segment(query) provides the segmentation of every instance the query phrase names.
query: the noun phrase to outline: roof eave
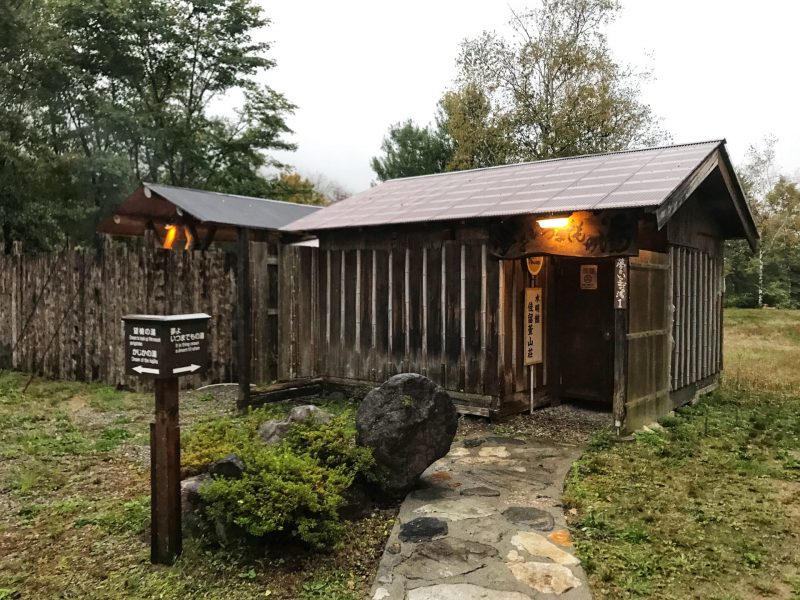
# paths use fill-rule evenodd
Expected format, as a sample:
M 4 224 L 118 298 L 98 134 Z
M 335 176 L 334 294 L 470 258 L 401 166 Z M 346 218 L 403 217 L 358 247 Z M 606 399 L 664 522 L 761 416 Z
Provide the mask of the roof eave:
M 737 178 L 723 140 L 709 154 L 692 172 L 655 210 L 658 228 L 661 229 L 713 171 L 718 167 L 725 184 L 742 228 L 742 238 L 747 240 L 754 253 L 758 247 L 759 235 L 751 212 L 740 183 Z

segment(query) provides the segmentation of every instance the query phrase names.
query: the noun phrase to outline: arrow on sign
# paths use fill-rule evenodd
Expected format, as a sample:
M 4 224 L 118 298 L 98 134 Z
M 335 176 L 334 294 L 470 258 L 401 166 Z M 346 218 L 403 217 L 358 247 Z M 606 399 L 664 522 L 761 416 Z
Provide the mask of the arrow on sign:
M 139 365 L 135 367 L 134 366 L 133 370 L 141 374 L 143 373 L 154 374 L 158 375 L 160 373 L 160 369 L 155 369 L 144 367 Z
M 193 364 L 183 367 L 174 368 L 172 372 L 175 374 L 193 372 L 201 368 L 200 365 Z

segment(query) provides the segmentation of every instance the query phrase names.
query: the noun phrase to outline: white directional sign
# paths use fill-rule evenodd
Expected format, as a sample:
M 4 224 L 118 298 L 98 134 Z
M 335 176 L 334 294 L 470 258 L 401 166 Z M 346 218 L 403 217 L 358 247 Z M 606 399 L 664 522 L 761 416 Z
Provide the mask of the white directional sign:
M 154 378 L 166 378 L 203 372 L 208 362 L 208 347 L 207 324 L 209 316 L 204 314 L 188 314 L 167 316 L 149 315 L 130 315 L 123 318 L 125 325 L 125 337 L 126 369 L 129 374 Z

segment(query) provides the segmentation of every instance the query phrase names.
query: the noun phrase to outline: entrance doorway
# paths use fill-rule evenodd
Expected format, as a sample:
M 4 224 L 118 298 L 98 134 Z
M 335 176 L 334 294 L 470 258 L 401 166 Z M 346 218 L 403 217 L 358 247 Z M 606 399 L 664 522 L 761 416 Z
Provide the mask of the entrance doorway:
M 589 401 L 611 406 L 613 389 L 614 316 L 613 307 L 613 259 L 594 259 L 558 257 L 555 281 L 556 295 L 557 347 L 560 376 L 559 383 L 561 399 L 573 399 Z

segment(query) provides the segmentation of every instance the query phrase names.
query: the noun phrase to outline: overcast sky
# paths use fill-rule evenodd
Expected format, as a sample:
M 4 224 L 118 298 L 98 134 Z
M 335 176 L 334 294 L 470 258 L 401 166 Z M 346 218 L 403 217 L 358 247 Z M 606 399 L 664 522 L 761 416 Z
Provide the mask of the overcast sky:
M 487 30 L 503 30 L 510 16 L 509 5 L 518 10 L 534 3 L 481 0 L 347 0 L 327 1 L 296 0 L 260 1 L 272 23 L 263 36 L 274 43 L 270 54 L 278 66 L 265 74 L 265 81 L 299 106 L 290 122 L 299 151 L 278 156 L 307 176 L 323 175 L 354 193 L 368 187 L 374 178 L 368 160 L 379 152 L 381 141 L 389 125 L 410 117 L 422 124 L 433 120 L 437 101 L 452 82 L 459 42 Z M 794 174 L 800 170 L 800 76 L 798 72 L 800 3 L 793 0 L 669 0 L 622 0 L 623 11 L 608 33 L 610 45 L 619 61 L 651 69 L 655 79 L 644 88 L 644 100 L 649 103 L 676 144 L 725 137 L 735 162 L 741 160 L 747 148 L 771 133 L 778 136 L 777 157 L 780 168 Z

